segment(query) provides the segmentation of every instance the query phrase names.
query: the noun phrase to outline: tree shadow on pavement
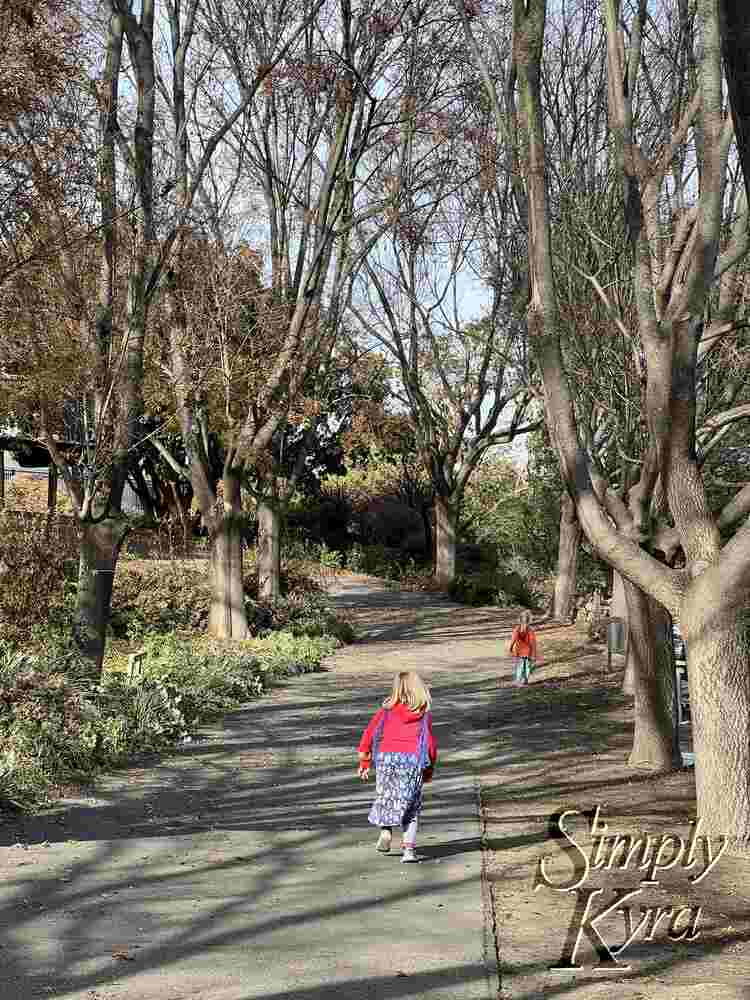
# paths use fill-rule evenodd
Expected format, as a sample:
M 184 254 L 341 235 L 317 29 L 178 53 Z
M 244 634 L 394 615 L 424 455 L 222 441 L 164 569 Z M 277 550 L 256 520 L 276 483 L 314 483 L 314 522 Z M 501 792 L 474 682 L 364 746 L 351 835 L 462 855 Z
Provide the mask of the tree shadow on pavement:
M 548 832 L 525 797 L 550 781 L 559 791 L 592 752 L 624 746 L 628 726 L 606 718 L 622 706 L 615 692 L 601 696 L 581 685 L 547 690 L 541 683 L 524 690 L 498 686 L 497 673 L 510 673 L 509 660 L 492 667 L 473 655 L 448 657 L 431 675 L 441 760 L 429 792 L 419 851 L 428 863 L 415 866 L 391 864 L 375 854 L 366 817 L 374 787 L 356 782 L 356 741 L 385 694 L 399 661 L 389 662 L 374 644 L 375 668 L 302 676 L 230 716 L 204 740 L 171 755 L 149 757 L 97 784 L 91 796 L 43 815 L 13 819 L 0 828 L 6 850 L 0 858 L 0 1000 L 31 1000 L 42 995 L 93 1000 L 125 995 L 131 1000 L 172 1000 L 183 995 L 215 1000 L 326 1000 L 335 991 L 347 1000 L 421 997 L 448 1000 L 480 995 L 488 973 L 483 962 L 452 961 L 450 949 L 460 943 L 461 908 L 480 903 L 477 857 L 483 843 L 467 834 L 466 819 L 475 814 L 475 778 L 509 762 L 503 793 L 517 798 L 515 820 L 535 827 L 489 832 L 485 845 L 500 855 L 544 844 Z M 539 779 L 515 788 L 513 767 L 539 766 Z M 404 652 L 427 641 L 430 625 L 422 624 L 405 643 Z M 589 721 L 584 742 L 572 737 L 573 722 L 582 712 Z M 554 986 L 545 996 L 565 996 L 565 988 Z M 675 967 L 674 958 L 664 960 L 660 975 Z M 240 988 L 243 978 L 266 986 Z M 372 975 L 356 972 L 371 959 Z M 221 993 L 231 974 L 233 992 Z M 555 771 L 544 774 L 551 753 Z

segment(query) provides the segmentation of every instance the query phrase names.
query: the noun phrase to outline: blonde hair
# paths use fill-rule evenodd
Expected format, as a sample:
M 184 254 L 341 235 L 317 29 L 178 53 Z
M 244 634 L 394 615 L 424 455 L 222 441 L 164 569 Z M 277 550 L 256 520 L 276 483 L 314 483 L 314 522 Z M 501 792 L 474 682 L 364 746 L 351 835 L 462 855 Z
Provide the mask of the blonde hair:
M 389 709 L 400 703 L 406 705 L 414 712 L 427 712 L 431 706 L 431 696 L 429 690 L 416 672 L 410 671 L 404 671 L 395 675 L 390 695 L 383 701 L 383 707 Z

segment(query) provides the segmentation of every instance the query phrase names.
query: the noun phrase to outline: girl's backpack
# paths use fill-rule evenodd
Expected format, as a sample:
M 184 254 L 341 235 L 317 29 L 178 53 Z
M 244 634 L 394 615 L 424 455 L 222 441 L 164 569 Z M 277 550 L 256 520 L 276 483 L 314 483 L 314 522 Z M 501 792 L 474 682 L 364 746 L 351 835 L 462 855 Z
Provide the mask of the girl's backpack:
M 425 712 L 421 720 L 416 753 L 417 759 L 420 767 L 423 771 L 430 766 L 430 760 L 428 746 L 428 730 L 431 718 L 431 712 Z M 376 764 L 386 720 L 389 713 L 387 709 L 380 720 L 373 736 L 372 753 L 372 760 Z

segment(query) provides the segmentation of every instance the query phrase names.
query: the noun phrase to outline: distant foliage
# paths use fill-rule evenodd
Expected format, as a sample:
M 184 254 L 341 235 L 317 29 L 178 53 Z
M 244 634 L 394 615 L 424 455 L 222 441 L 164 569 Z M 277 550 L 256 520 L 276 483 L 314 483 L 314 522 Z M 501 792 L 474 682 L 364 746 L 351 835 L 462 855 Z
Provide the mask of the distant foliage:
M 454 600 L 472 606 L 494 606 L 505 607 L 520 606 L 535 610 L 540 606 L 540 595 L 530 587 L 526 581 L 516 573 L 505 574 L 494 570 L 487 570 L 473 576 L 458 574 L 451 585 L 449 593 Z
M 137 751 L 163 749 L 192 734 L 199 726 L 262 694 L 273 678 L 317 670 L 323 657 L 334 651 L 342 640 L 331 636 L 298 635 L 285 630 L 234 648 L 209 643 L 197 646 L 195 641 L 174 635 L 146 637 L 130 670 L 104 672 L 101 683 L 91 686 L 76 675 L 69 653 L 62 648 L 31 655 L 7 647 L 0 660 L 0 804 L 23 809 L 44 805 L 61 785 L 88 780 L 101 768 L 120 763 Z
M 44 620 L 53 604 L 61 599 L 68 554 L 59 539 L 54 518 L 45 525 L 37 521 L 27 522 L 9 513 L 0 512 L 0 630 L 6 640 L 23 637 L 28 634 L 30 623 Z
M 529 487 L 525 472 L 517 469 L 506 459 L 484 462 L 475 472 L 467 487 L 461 511 L 461 532 L 467 540 L 496 547 L 499 559 L 520 551 L 527 554 L 537 515 L 529 500 Z
M 5 500 L 4 509 L 11 511 L 28 512 L 46 516 L 48 509 L 48 482 L 46 477 L 42 479 L 34 479 L 23 473 L 16 473 L 14 478 L 5 483 Z M 61 481 L 58 485 L 56 508 L 56 513 L 72 515 L 73 509 L 66 491 Z
M 115 637 L 137 639 L 152 634 L 166 635 L 172 632 L 204 633 L 208 623 L 211 595 L 209 562 L 166 561 L 123 566 L 116 576 L 113 592 L 111 626 Z M 306 576 L 293 563 L 282 570 L 282 599 L 274 604 L 258 599 L 258 580 L 252 561 L 248 560 L 244 578 L 246 608 L 251 634 L 258 635 L 284 628 L 303 628 L 312 627 L 330 631 L 340 625 L 325 601 L 320 586 Z

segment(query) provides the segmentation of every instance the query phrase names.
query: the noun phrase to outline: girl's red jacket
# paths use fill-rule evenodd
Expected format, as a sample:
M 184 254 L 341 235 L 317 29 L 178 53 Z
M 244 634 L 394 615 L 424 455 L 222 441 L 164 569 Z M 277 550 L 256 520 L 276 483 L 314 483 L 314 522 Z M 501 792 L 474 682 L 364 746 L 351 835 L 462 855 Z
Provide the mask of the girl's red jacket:
M 522 631 L 520 626 L 516 626 L 513 630 L 509 652 L 517 657 L 528 657 L 535 660 L 537 657 L 537 643 L 536 636 L 531 628 Z
M 395 752 L 416 753 L 420 729 L 423 713 L 415 712 L 398 702 L 388 713 L 379 747 L 380 752 Z M 386 710 L 381 707 L 370 721 L 362 736 L 357 751 L 365 756 L 371 753 L 373 740 L 377 727 Z M 427 737 L 427 747 L 432 767 L 437 759 L 437 749 L 430 718 L 428 722 Z

